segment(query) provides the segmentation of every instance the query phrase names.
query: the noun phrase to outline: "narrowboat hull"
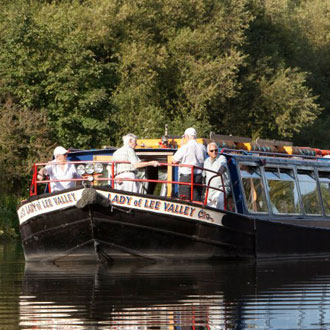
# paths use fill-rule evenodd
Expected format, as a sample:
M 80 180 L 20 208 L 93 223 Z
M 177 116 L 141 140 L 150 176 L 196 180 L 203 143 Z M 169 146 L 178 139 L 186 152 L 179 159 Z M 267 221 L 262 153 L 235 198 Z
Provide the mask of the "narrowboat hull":
M 182 259 L 205 259 L 221 257 L 252 257 L 254 253 L 254 242 L 253 221 L 240 216 L 219 211 L 197 204 L 178 200 L 174 201 L 166 198 L 142 195 L 102 188 L 86 188 L 96 191 L 100 201 L 89 201 L 82 207 L 76 207 L 82 199 L 83 188 L 77 188 L 55 194 L 47 194 L 32 198 L 21 205 L 18 210 L 20 221 L 20 229 L 26 261 L 80 260 L 91 260 L 127 258 L 145 258 L 155 260 Z M 236 222 L 235 227 L 221 225 L 228 216 Z M 61 201 L 64 205 L 54 207 L 54 201 Z
M 312 220 L 286 219 L 278 220 L 253 217 L 211 208 L 198 204 L 185 201 L 119 191 L 102 187 L 86 188 L 79 187 L 57 193 L 40 195 L 23 202 L 18 209 L 21 235 L 26 261 L 60 261 L 83 260 L 111 261 L 116 259 L 137 258 L 163 261 L 168 260 L 204 260 L 214 258 L 261 258 L 330 256 L 330 226 L 327 221 L 316 223 Z

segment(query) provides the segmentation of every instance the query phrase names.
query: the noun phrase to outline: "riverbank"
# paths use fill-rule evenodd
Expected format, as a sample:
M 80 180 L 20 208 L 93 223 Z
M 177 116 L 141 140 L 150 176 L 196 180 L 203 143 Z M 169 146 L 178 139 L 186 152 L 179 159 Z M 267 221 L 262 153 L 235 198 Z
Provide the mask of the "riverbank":
M 19 230 L 18 225 L 18 220 L 16 212 L 16 208 L 18 201 L 18 197 L 11 195 L 1 195 L 0 198 L 0 241 L 16 240 L 18 237 Z

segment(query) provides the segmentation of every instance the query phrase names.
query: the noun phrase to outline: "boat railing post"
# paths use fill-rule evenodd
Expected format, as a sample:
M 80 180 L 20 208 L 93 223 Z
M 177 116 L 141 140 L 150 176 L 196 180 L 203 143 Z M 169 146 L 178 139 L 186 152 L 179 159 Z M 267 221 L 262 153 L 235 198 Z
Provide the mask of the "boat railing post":
M 168 155 L 170 156 L 167 156 L 167 163 L 163 165 L 166 165 L 167 167 L 167 177 L 166 190 L 166 194 L 168 197 L 172 196 L 172 192 L 174 191 L 173 180 L 173 169 L 172 160 L 172 156 Z
M 220 175 L 221 181 L 222 189 L 224 196 L 224 210 L 227 210 L 227 202 L 226 189 L 224 183 L 223 176 L 222 172 Z
M 33 196 L 37 194 L 37 166 L 35 163 L 33 166 L 33 173 L 32 182 L 30 188 L 30 196 Z
M 191 166 L 191 184 L 190 182 L 191 193 L 190 200 L 193 201 L 194 189 L 194 166 Z
M 112 160 L 111 168 L 112 174 L 112 178 L 111 185 L 112 189 L 114 189 L 114 185 L 115 181 L 114 182 L 115 178 L 114 171 L 115 162 L 113 161 Z
M 209 190 L 209 183 L 206 182 L 205 188 L 206 186 L 205 190 L 204 203 L 202 204 L 207 205 L 207 202 Z

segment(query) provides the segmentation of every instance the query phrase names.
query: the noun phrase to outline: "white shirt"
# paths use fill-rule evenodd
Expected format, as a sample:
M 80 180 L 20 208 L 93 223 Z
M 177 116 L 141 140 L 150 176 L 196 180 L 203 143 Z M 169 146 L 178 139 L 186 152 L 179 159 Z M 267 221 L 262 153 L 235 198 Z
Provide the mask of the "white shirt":
M 78 178 L 80 177 L 76 170 L 75 166 L 72 164 L 67 164 L 67 162 L 64 166 L 64 169 L 62 169 L 62 166 L 58 164 L 50 164 L 45 166 L 45 171 L 44 173 L 50 177 L 50 180 L 70 180 L 74 178 Z M 72 188 L 76 185 L 74 181 L 60 181 L 58 182 L 52 182 L 50 183 L 52 192 Z M 55 159 L 49 163 L 56 163 Z
M 204 170 L 206 169 L 211 170 L 215 172 L 219 172 L 221 166 L 226 166 L 226 156 L 220 155 L 214 160 L 210 157 L 205 160 L 204 165 L 204 169 L 203 174 L 206 178 L 206 185 L 208 185 L 209 181 L 216 173 L 209 172 Z M 215 189 L 209 188 L 208 195 L 207 205 L 213 207 L 220 209 L 224 209 L 224 193 L 221 191 Z M 215 176 L 210 183 L 210 187 L 218 188 L 222 189 L 222 182 L 220 176 Z M 224 181 L 224 185 L 228 184 L 226 177 L 225 171 L 223 177 Z
M 115 173 L 118 174 L 123 173 L 121 172 L 135 171 L 136 169 L 134 165 L 140 162 L 140 158 L 136 155 L 135 150 L 129 146 L 123 146 L 114 152 L 112 160 L 118 162 L 128 162 L 130 163 L 122 164 L 116 164 L 115 167 Z
M 173 160 L 182 164 L 192 165 L 194 166 L 203 167 L 206 151 L 205 146 L 196 142 L 197 141 L 193 139 L 188 141 L 187 143 L 177 150 L 173 157 Z M 179 173 L 185 175 L 191 174 L 191 167 L 179 167 Z M 203 170 L 195 168 L 194 170 L 194 174 L 201 174 Z
M 226 166 L 227 161 L 225 156 L 221 155 L 214 160 L 210 157 L 207 158 L 204 163 L 204 169 L 209 170 L 213 170 L 211 171 L 217 172 L 220 170 L 221 166 Z M 219 176 L 213 178 L 210 184 L 212 186 L 217 188 L 222 187 L 221 177 Z M 203 176 L 206 177 L 206 185 L 208 185 L 209 181 L 216 173 L 211 172 L 207 171 L 203 171 Z

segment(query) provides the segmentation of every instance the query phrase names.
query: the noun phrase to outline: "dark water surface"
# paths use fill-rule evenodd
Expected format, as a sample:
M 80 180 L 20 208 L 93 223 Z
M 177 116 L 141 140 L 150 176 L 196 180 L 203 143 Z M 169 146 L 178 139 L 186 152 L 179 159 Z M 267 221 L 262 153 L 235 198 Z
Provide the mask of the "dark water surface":
M 20 246 L 13 244 L 0 245 L 0 329 L 164 329 L 330 329 L 330 261 L 272 262 L 265 263 L 243 262 L 232 262 L 188 264 L 120 263 L 109 265 L 83 264 L 63 264 L 57 265 L 37 263 L 25 264 Z

